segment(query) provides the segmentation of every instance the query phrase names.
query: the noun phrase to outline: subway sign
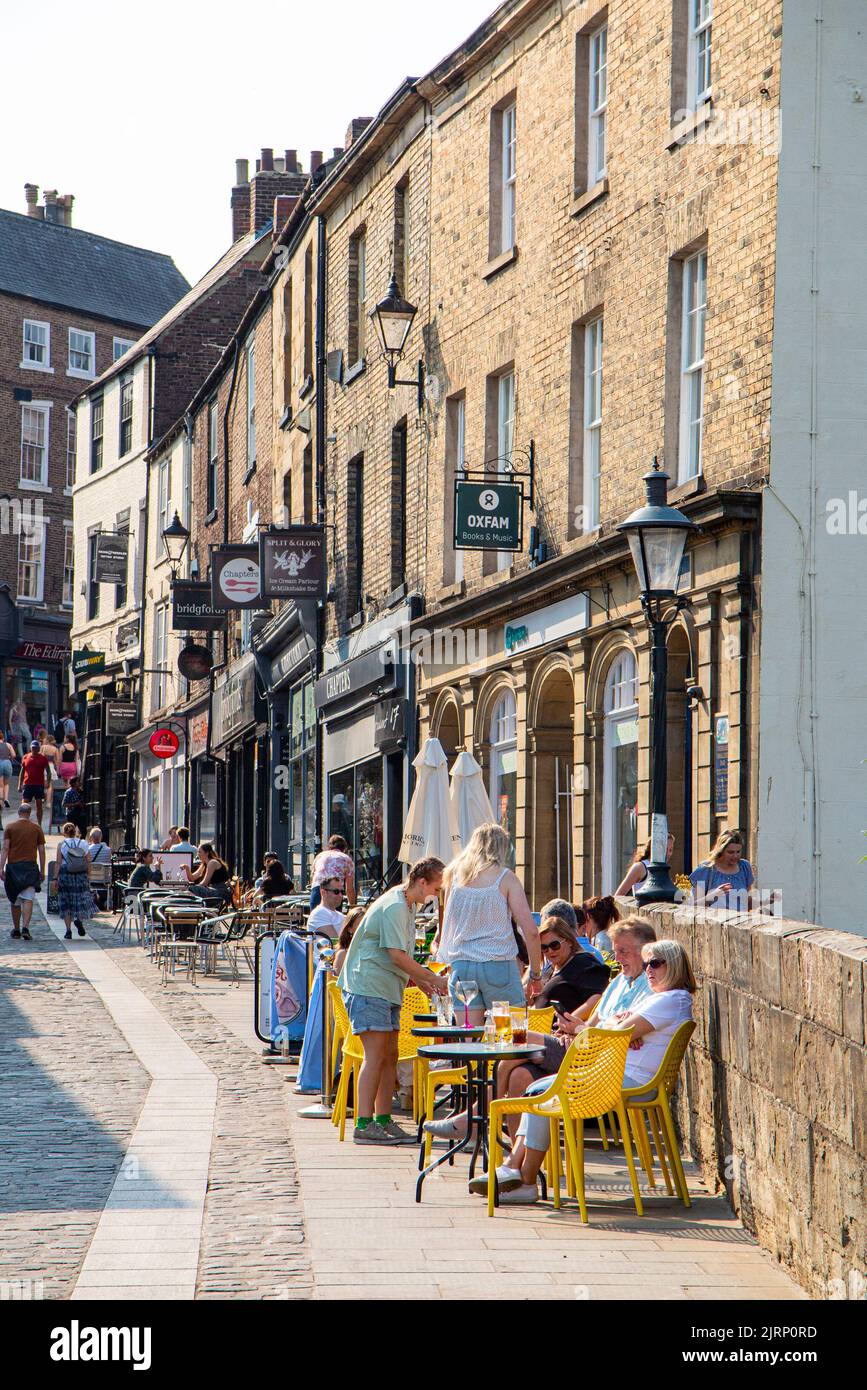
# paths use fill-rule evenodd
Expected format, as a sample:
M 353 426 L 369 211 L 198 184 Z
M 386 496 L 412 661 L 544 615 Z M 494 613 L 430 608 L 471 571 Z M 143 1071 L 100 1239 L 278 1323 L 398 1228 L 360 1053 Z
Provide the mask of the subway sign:
M 461 550 L 494 550 L 517 551 L 523 547 L 523 489 L 521 485 L 496 478 L 493 482 L 476 483 L 456 480 L 454 508 L 455 525 L 454 534 L 454 548 Z

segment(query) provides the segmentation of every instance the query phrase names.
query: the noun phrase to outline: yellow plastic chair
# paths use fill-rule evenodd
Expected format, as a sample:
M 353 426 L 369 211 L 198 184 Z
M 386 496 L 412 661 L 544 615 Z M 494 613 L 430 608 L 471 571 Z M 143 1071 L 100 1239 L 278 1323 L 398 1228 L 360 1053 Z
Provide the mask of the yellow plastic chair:
M 682 1023 L 670 1041 L 656 1074 L 644 1085 L 623 1090 L 622 1097 L 641 1162 L 651 1187 L 655 1187 L 652 1156 L 646 1125 L 649 1124 L 668 1194 L 675 1195 L 666 1158 L 670 1163 L 679 1197 L 688 1209 L 691 1203 L 673 1124 L 670 1102 L 687 1048 L 696 1026 L 692 1020 Z
M 329 1062 L 329 1089 L 333 1090 L 335 1077 L 337 1073 L 339 1057 L 343 1041 L 346 1036 L 346 1026 L 348 1019 L 345 1006 L 339 986 L 336 979 L 330 979 L 327 983 L 327 1000 L 331 1015 L 332 1028 L 331 1033 L 331 1048 Z
M 623 1129 L 627 1133 L 627 1120 L 622 1094 L 622 1083 L 631 1032 L 588 1028 L 578 1035 L 567 1051 L 558 1073 L 548 1090 L 541 1094 L 493 1101 L 490 1107 L 490 1154 L 488 1178 L 488 1216 L 494 1215 L 496 1170 L 502 1157 L 500 1122 L 505 1114 L 535 1114 L 550 1120 L 550 1139 L 547 1162 L 555 1209 L 560 1207 L 560 1139 L 559 1128 L 562 1123 L 582 1223 L 587 1223 L 584 1171 L 584 1119 L 597 1118 L 611 1111 L 618 1115 Z M 626 1156 L 637 1215 L 642 1216 L 643 1210 L 631 1145 L 626 1147 Z
M 335 1026 L 341 1030 L 342 1042 L 342 1066 L 332 1113 L 332 1123 L 339 1128 L 339 1139 L 344 1141 L 347 1114 L 350 1078 L 353 1084 L 353 1095 L 357 1096 L 358 1075 L 364 1059 L 363 1045 L 358 1037 L 352 1033 L 347 1009 L 336 981 L 329 983 L 330 995 L 334 1012 Z
M 415 1015 L 429 1010 L 430 1002 L 425 992 L 416 986 L 409 986 L 405 989 L 401 1008 L 398 1061 L 413 1061 L 413 1117 L 416 1125 L 421 1118 L 422 1104 L 429 1067 L 428 1059 L 418 1056 L 418 1048 L 430 1040 L 413 1036 L 411 1031 L 416 1025 Z

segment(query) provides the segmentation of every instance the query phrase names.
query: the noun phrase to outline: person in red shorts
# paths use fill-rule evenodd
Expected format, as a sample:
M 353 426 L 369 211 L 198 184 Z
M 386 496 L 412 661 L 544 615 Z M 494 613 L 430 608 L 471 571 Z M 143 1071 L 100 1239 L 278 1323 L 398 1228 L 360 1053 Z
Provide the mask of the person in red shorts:
M 50 785 L 50 759 L 40 752 L 40 744 L 35 740 L 31 743 L 29 753 L 23 756 L 19 778 L 19 789 L 22 800 L 36 805 L 36 824 L 42 826 L 43 805 L 46 793 L 46 787 Z

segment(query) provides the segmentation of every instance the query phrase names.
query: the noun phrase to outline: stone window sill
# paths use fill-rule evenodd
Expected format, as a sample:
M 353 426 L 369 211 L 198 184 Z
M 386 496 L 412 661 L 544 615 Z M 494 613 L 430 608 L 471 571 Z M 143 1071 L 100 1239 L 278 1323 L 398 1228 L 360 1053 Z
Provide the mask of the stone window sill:
M 217 518 L 219 509 L 215 508 L 207 514 L 205 518 L 205 525 L 211 525 Z
M 299 390 L 298 395 L 299 400 L 302 400 L 309 394 L 313 387 L 314 379 L 312 374 L 308 374 Z
M 46 374 L 54 374 L 55 369 L 52 366 L 31 362 L 20 361 L 18 367 L 22 370 L 40 372 Z
M 506 268 L 516 262 L 518 255 L 518 249 L 515 245 L 488 261 L 481 274 L 483 279 L 488 280 L 493 278 Z
M 463 579 L 455 583 L 441 587 L 437 596 L 438 602 L 443 603 L 455 598 L 462 597 L 466 591 L 466 584 Z
M 605 177 L 583 193 L 574 198 L 570 207 L 570 215 L 576 217 L 606 197 L 609 191 L 609 179 Z
M 700 474 L 695 477 L 686 480 L 672 488 L 668 494 L 668 504 L 676 506 L 678 502 L 682 501 L 706 491 L 707 486 L 704 475 Z
M 366 368 L 366 360 L 363 356 L 355 362 L 347 371 L 343 380 L 343 385 L 347 386 L 354 380 L 363 374 Z
M 19 479 L 17 486 L 21 490 L 49 494 L 53 492 L 53 488 L 45 484 L 39 483 L 29 480 Z
M 666 143 L 666 149 L 670 151 L 687 143 L 696 136 L 703 127 L 710 122 L 713 116 L 713 103 L 709 98 L 695 110 L 671 127 Z

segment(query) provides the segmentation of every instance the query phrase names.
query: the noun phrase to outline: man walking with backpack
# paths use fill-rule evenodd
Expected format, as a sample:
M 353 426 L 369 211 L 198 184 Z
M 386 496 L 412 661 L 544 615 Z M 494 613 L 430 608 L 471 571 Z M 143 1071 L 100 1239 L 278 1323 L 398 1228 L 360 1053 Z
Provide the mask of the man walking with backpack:
M 4 881 L 6 894 L 11 904 L 13 923 L 11 938 L 31 940 L 30 924 L 35 896 L 45 875 L 45 837 L 41 827 L 31 820 L 31 805 L 29 801 L 22 801 L 17 818 L 6 826 L 0 853 L 0 880 Z

